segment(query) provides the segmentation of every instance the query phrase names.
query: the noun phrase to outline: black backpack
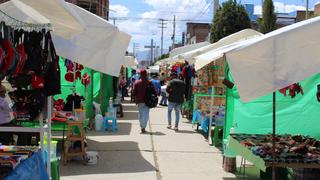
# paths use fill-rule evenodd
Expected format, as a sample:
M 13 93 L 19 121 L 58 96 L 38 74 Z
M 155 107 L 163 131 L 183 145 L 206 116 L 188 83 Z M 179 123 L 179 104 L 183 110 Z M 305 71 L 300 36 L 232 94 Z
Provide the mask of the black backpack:
M 152 108 L 156 107 L 158 103 L 158 98 L 156 90 L 151 82 L 148 82 L 146 89 L 146 93 L 145 98 L 144 100 L 147 107 Z

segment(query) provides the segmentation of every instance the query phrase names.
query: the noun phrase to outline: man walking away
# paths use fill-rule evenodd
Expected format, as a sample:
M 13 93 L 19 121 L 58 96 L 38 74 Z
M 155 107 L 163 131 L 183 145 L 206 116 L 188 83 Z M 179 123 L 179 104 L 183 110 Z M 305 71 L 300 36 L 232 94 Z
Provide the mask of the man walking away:
M 149 108 L 145 103 L 145 98 L 147 86 L 149 82 L 148 79 L 147 71 L 143 69 L 140 72 L 140 80 L 136 81 L 136 82 L 134 85 L 133 93 L 135 97 L 135 101 L 137 105 L 138 103 L 139 115 L 139 120 L 141 129 L 141 133 L 145 133 L 146 131 L 145 129 L 147 125 L 149 118 Z
M 184 97 L 186 86 L 184 82 L 182 80 L 178 79 L 178 77 L 177 73 L 173 72 L 171 74 L 171 79 L 172 79 L 169 83 L 166 90 L 169 95 L 168 101 L 169 99 L 168 112 L 168 124 L 167 128 L 171 129 L 171 125 L 172 117 L 171 118 L 172 111 L 174 108 L 176 117 L 175 126 L 174 130 L 178 130 L 179 121 L 180 117 L 180 112 L 181 106 L 184 101 Z

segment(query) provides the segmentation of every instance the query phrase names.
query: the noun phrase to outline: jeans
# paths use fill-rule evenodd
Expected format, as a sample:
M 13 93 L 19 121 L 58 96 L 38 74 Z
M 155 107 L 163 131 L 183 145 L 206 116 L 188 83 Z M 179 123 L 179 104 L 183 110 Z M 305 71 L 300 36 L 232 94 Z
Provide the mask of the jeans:
M 142 128 L 146 128 L 149 118 L 149 107 L 146 106 L 145 103 L 139 103 L 138 106 L 139 111 L 139 115 L 140 127 Z
M 165 105 L 167 105 L 167 97 L 166 93 L 163 93 L 162 91 L 161 95 L 162 97 L 160 101 L 160 104 Z
M 172 118 L 171 115 L 174 108 L 175 112 L 176 118 L 175 124 L 175 127 L 178 127 L 179 123 L 180 115 L 181 105 L 182 104 L 178 103 L 169 102 L 168 109 L 168 125 L 172 126 L 171 125 Z

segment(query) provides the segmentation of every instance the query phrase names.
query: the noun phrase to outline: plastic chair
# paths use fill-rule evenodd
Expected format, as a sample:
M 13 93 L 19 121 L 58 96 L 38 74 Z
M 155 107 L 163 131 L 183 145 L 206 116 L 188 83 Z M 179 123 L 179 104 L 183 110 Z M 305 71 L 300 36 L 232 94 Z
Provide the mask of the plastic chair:
M 104 119 L 104 129 L 107 130 L 111 127 L 110 126 L 109 122 L 110 120 L 112 121 L 111 126 L 112 131 L 115 132 L 117 131 L 117 121 L 115 117 L 113 116 L 105 116 Z
M 108 115 L 104 117 L 104 129 L 107 130 L 110 128 L 109 122 L 110 120 L 112 121 L 111 126 L 112 131 L 115 132 L 117 131 L 117 125 L 116 112 L 116 108 L 112 107 L 109 107 L 108 110 Z

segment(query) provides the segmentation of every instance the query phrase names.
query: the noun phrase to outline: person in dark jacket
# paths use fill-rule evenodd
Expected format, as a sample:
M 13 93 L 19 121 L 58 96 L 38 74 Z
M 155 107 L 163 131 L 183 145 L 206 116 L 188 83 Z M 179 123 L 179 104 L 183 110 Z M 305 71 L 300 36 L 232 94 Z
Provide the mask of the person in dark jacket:
M 149 82 L 147 72 L 146 70 L 142 69 L 140 72 L 141 79 L 135 82 L 133 90 L 133 94 L 135 97 L 135 101 L 138 106 L 139 112 L 139 120 L 141 129 L 141 133 L 145 133 L 146 132 L 145 129 L 147 125 L 147 123 L 149 119 L 149 108 L 150 107 L 146 106 L 144 98 L 146 94 L 147 85 Z
M 172 111 L 174 108 L 176 117 L 175 126 L 174 130 L 178 130 L 180 115 L 181 106 L 184 101 L 184 97 L 186 85 L 185 84 L 182 80 L 178 79 L 178 76 L 176 72 L 172 72 L 171 75 L 171 79 L 172 79 L 167 86 L 167 88 L 166 90 L 169 95 L 168 102 L 169 100 L 168 109 L 168 124 L 167 128 L 170 129 L 171 129 L 171 125 L 172 117 L 171 118 Z

